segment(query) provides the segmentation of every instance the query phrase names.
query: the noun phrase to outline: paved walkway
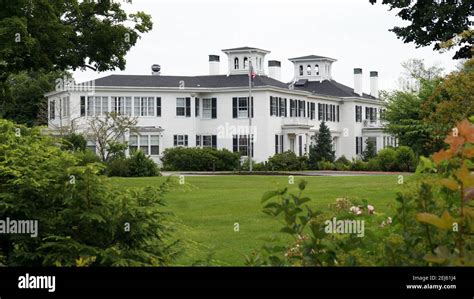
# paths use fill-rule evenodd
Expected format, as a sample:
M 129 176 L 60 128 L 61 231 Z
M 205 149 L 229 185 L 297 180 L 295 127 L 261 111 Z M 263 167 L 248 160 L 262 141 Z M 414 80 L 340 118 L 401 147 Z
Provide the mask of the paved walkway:
M 389 175 L 409 175 L 412 173 L 400 172 L 385 172 L 363 171 L 299 171 L 291 172 L 293 171 L 283 172 L 255 172 L 251 173 L 247 172 L 231 172 L 223 171 L 209 172 L 205 171 L 201 172 L 184 171 L 178 172 L 163 171 L 162 174 L 165 176 L 173 175 L 180 176 L 178 175 L 193 176 L 212 176 L 235 175 L 262 175 L 269 176 L 273 175 L 282 176 L 287 176 L 291 175 L 296 176 L 366 176 Z

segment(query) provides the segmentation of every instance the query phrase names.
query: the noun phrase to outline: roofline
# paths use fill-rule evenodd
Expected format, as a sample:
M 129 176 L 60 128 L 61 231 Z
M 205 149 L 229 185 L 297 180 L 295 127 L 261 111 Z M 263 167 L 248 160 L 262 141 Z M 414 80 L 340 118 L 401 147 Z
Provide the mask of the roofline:
M 271 53 L 271 51 L 266 50 L 258 48 L 250 47 L 240 47 L 236 48 L 222 49 L 221 51 L 227 54 L 227 53 L 232 52 L 250 52 L 254 51 L 257 52 L 261 52 L 267 54 Z
M 289 58 L 288 60 L 292 62 L 297 61 L 303 61 L 326 60 L 333 62 L 335 62 L 338 60 L 333 58 L 327 57 L 312 58 L 306 57 L 296 57 L 294 58 Z

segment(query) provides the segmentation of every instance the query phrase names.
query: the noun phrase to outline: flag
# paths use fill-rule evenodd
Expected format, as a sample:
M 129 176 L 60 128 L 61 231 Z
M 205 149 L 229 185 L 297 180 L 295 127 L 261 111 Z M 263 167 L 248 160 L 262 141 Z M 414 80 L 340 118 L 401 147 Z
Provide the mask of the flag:
M 257 74 L 254 70 L 253 65 L 250 59 L 249 62 L 249 77 L 251 78 L 252 82 L 253 80 L 257 75 Z

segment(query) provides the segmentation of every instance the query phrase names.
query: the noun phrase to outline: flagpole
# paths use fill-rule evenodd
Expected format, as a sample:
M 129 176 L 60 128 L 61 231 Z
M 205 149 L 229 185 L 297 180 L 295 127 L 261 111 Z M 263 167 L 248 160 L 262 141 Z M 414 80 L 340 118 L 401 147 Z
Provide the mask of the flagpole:
M 249 150 L 248 154 L 249 164 L 249 172 L 253 172 L 252 157 L 252 153 L 253 149 L 252 142 L 252 132 L 251 127 L 252 129 L 252 113 L 253 111 L 251 103 L 252 103 L 251 98 L 252 100 L 252 67 L 251 56 L 249 58 L 249 66 L 248 64 L 249 70 L 249 95 L 248 99 L 249 123 L 249 141 L 248 139 L 249 145 Z M 251 54 L 251 50 L 250 53 Z

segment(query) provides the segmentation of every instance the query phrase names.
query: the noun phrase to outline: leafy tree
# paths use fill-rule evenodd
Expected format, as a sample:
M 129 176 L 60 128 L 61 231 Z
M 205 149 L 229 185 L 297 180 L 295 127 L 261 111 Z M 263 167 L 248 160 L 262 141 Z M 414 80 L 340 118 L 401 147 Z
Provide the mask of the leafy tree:
M 125 68 L 125 55 L 136 43 L 141 33 L 146 33 L 152 29 L 151 17 L 143 12 L 138 12 L 127 15 L 118 1 L 105 0 L 101 1 L 80 1 L 76 0 L 58 1 L 39 0 L 35 1 L 14 1 L 2 0 L 0 4 L 2 8 L 0 12 L 0 26 L 2 30 L 0 34 L 0 82 L 6 79 L 6 74 L 29 70 L 55 70 L 82 69 L 89 68 L 101 72 L 118 68 L 122 70 Z
M 324 121 L 320 123 L 319 132 L 315 136 L 316 141 L 315 144 L 310 146 L 309 155 L 309 164 L 314 168 L 317 164 L 317 163 L 323 160 L 331 162 L 334 162 L 335 156 L 335 152 L 332 145 L 332 137 L 328 126 L 327 126 Z
M 134 152 L 128 160 L 129 160 L 128 164 L 130 172 L 129 175 L 135 177 L 146 177 L 155 176 L 159 175 L 159 171 L 157 166 L 155 162 L 151 158 L 147 156 L 140 150 Z
M 136 117 L 133 118 L 129 116 L 113 112 L 109 113 L 106 113 L 105 117 L 93 117 L 88 122 L 88 131 L 87 133 L 88 139 L 96 143 L 98 152 L 101 159 L 105 162 L 109 161 L 114 158 L 124 158 L 125 156 L 124 152 L 127 147 L 124 137 L 127 132 L 138 134 L 136 127 L 137 121 Z
M 75 151 L 84 151 L 86 150 L 87 142 L 86 138 L 83 135 L 75 133 L 71 133 L 63 137 L 65 143 L 62 148 L 62 149 L 66 150 Z
M 7 266 L 150 266 L 169 265 L 178 252 L 170 235 L 169 216 L 163 209 L 163 196 L 170 186 L 167 182 L 160 187 L 123 191 L 115 189 L 106 177 L 98 175 L 103 169 L 99 164 L 78 165 L 78 160 L 74 155 L 59 148 L 56 139 L 42 134 L 39 128 L 29 129 L 5 120 L 0 120 L 0 198 L 0 219 L 37 220 L 39 228 L 37 237 L 19 234 L 0 234 L 0 250 Z
M 397 16 L 406 21 L 412 23 L 404 27 L 396 26 L 390 30 L 394 33 L 406 43 L 413 42 L 419 47 L 424 46 L 428 46 L 434 43 L 434 50 L 458 47 L 453 59 L 471 58 L 473 54 L 474 36 L 474 32 L 471 27 L 473 22 L 470 19 L 474 10 L 474 2 L 470 1 L 450 0 L 427 1 L 423 0 L 383 0 L 380 2 L 389 6 L 390 10 L 397 9 Z M 368 0 L 373 4 L 378 0 Z
M 372 139 L 368 138 L 366 140 L 366 144 L 365 149 L 362 154 L 362 159 L 367 162 L 368 161 L 371 159 L 375 158 L 377 155 L 377 151 L 375 142 Z

